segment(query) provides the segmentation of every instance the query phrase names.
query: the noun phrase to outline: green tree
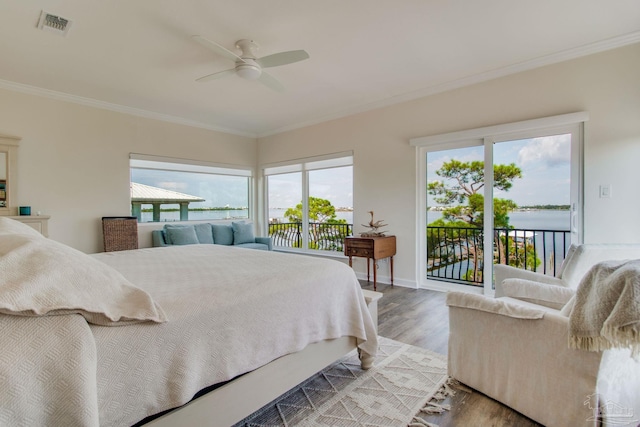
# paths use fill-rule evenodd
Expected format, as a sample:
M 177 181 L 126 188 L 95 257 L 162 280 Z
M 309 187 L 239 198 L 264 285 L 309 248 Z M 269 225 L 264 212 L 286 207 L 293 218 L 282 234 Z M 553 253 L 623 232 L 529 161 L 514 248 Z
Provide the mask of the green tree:
M 309 212 L 309 221 L 317 223 L 331 223 L 338 224 L 342 223 L 346 224 L 346 220 L 337 219 L 335 208 L 329 200 L 310 196 L 308 200 Z M 289 222 L 296 223 L 301 223 L 303 215 L 302 210 L 302 201 L 293 208 L 288 208 L 285 212 L 285 217 L 288 217 Z
M 308 201 L 309 217 L 309 249 L 328 250 L 341 252 L 343 249 L 343 243 L 344 239 L 348 234 L 347 220 L 337 218 L 335 208 L 329 200 L 315 197 L 309 197 Z M 302 240 L 299 234 L 303 217 L 302 206 L 302 201 L 293 208 L 288 208 L 285 212 L 285 217 L 293 224 L 286 226 L 289 229 L 281 228 L 281 233 L 287 233 L 291 229 L 296 228 L 295 240 L 291 242 L 292 247 L 301 247 Z
M 482 228 L 484 220 L 484 197 L 480 192 L 484 186 L 484 161 L 461 162 L 455 159 L 445 163 L 435 173 L 444 180 L 428 183 L 428 193 L 435 196 L 434 200 L 438 203 L 449 206 L 443 210 L 443 218 L 447 221 L 463 221 L 477 228 Z M 508 165 L 494 165 L 494 187 L 499 190 L 508 191 L 512 186 L 512 181 L 522 177 L 522 170 L 512 163 Z M 508 212 L 517 208 L 516 202 L 506 199 L 494 198 L 494 226 L 498 228 L 505 228 L 509 226 Z
M 445 206 L 442 218 L 429 225 L 433 228 L 427 231 L 428 244 L 432 244 L 430 254 L 447 263 L 459 262 L 460 255 L 455 255 L 455 248 L 464 248 L 463 258 L 473 260 L 474 269 L 467 272 L 463 278 L 475 282 L 482 282 L 482 276 L 479 268 L 482 258 L 482 240 L 481 235 L 484 225 L 484 197 L 481 191 L 484 186 L 484 161 L 461 162 L 455 159 L 444 163 L 436 173 L 442 179 L 428 184 L 427 192 L 434 196 L 435 201 Z M 496 233 L 494 245 L 500 260 L 518 267 L 524 265 L 524 260 L 513 255 L 527 253 L 526 265 L 535 268 L 540 262 L 531 251 L 523 251 L 530 245 L 525 242 L 517 242 L 505 236 L 501 237 Z M 508 192 L 516 178 L 522 178 L 522 170 L 512 163 L 507 165 L 494 165 L 493 170 L 494 188 Z M 494 228 L 512 228 L 509 223 L 509 212 L 517 208 L 517 203 L 508 199 L 494 198 Z M 452 229 L 443 233 L 441 229 L 436 229 L 432 227 L 447 227 Z M 507 245 L 510 259 L 506 261 Z M 478 230 L 472 233 L 470 229 Z M 514 250 L 519 246 L 520 251 Z

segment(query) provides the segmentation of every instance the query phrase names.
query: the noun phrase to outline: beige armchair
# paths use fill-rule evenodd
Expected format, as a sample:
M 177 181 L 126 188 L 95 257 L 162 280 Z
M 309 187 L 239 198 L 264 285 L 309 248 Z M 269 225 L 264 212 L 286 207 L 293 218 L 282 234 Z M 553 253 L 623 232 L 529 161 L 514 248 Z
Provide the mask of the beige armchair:
M 516 278 L 577 289 L 579 283 L 582 278 L 592 266 L 599 262 L 609 260 L 640 259 L 640 244 L 584 244 L 571 246 L 558 272 L 555 277 L 504 265 L 494 265 L 495 297 L 505 296 L 502 286 L 503 279 Z
M 640 259 L 640 245 L 582 245 L 575 248 L 557 278 L 520 270 L 511 275 L 513 268 L 500 265 L 501 277 L 496 268 L 496 294 L 507 295 L 496 298 L 453 291 L 446 296 L 449 308 L 450 330 L 448 353 L 449 374 L 454 378 L 548 427 L 581 426 L 620 426 L 637 427 L 640 423 L 640 362 L 631 358 L 629 349 L 614 349 L 598 352 L 570 349 L 568 344 L 570 304 L 567 304 L 585 273 L 597 262 L 608 259 Z M 503 283 L 504 278 L 516 278 Z

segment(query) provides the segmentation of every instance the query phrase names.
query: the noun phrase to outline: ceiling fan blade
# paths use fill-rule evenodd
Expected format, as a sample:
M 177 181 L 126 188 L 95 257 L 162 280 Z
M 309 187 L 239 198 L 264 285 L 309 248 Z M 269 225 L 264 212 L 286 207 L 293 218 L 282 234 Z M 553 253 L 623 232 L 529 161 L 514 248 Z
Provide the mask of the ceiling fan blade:
M 282 52 L 270 55 L 257 59 L 256 61 L 261 67 L 266 68 L 275 67 L 292 63 L 298 62 L 309 58 L 309 54 L 303 50 L 296 50 L 292 51 Z
M 277 79 L 266 72 L 263 71 L 258 79 L 261 83 L 273 90 L 280 93 L 285 92 L 285 87 Z
M 207 75 L 196 79 L 196 81 L 201 82 L 206 82 L 212 80 L 221 78 L 235 73 L 235 68 L 234 68 L 226 70 Z
M 222 56 L 233 61 L 240 61 L 245 62 L 241 57 L 232 52 L 218 44 L 201 36 L 197 35 L 194 35 L 191 37 L 205 47 Z

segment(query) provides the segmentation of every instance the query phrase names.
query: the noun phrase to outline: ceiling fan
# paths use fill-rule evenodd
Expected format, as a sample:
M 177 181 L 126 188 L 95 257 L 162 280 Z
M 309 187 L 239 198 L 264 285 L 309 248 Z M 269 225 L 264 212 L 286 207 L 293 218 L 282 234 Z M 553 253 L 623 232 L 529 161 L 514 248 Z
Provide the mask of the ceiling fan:
M 220 55 L 235 62 L 235 67 L 198 78 L 196 81 L 200 82 L 204 82 L 228 76 L 234 73 L 243 78 L 249 80 L 257 80 L 266 86 L 278 92 L 284 92 L 285 88 L 277 79 L 263 70 L 263 68 L 270 68 L 289 64 L 301 61 L 309 58 L 308 52 L 302 50 L 298 50 L 282 52 L 266 56 L 261 58 L 257 58 L 255 53 L 259 46 L 252 40 L 243 39 L 236 42 L 235 47 L 241 51 L 240 55 L 235 54 L 218 44 L 203 37 L 195 34 L 192 38 L 207 48 Z

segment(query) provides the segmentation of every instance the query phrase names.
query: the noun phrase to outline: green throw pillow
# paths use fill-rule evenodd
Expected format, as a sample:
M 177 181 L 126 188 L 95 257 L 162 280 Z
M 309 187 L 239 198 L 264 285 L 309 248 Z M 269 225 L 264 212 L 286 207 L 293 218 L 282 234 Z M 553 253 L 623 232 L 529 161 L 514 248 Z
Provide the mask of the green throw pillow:
M 199 242 L 195 230 L 193 226 L 177 226 L 173 227 L 166 227 L 165 231 L 170 244 L 177 245 L 181 245 L 198 244 Z
M 233 235 L 234 245 L 246 243 L 255 243 L 255 238 L 253 230 L 253 226 L 251 223 L 237 222 L 232 222 Z

